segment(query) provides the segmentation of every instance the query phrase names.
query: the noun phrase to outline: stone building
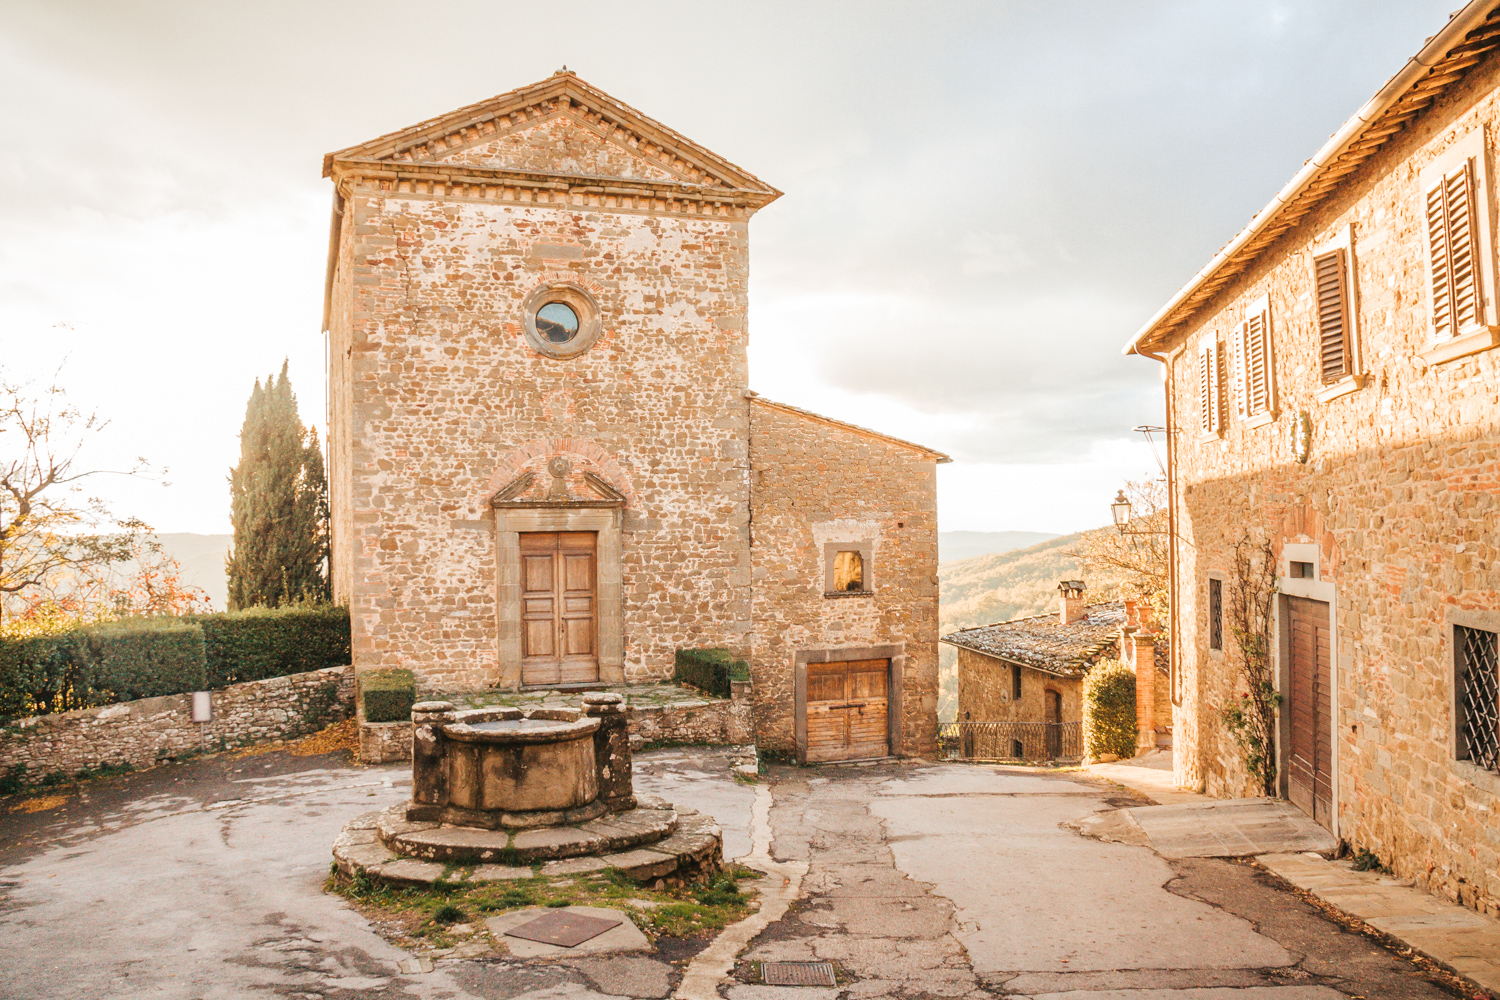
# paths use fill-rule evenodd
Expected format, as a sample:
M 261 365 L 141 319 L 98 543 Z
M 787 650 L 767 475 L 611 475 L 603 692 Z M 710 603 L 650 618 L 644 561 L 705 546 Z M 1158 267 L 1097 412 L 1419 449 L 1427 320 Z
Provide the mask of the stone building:
M 1254 783 L 1220 713 L 1249 692 L 1230 617 L 1235 598 L 1269 559 L 1275 589 L 1268 632 L 1271 676 L 1281 698 L 1275 745 L 1278 791 L 1352 846 L 1372 851 L 1397 872 L 1482 911 L 1500 912 L 1500 683 L 1496 670 L 1500 615 L 1500 366 L 1495 229 L 1495 161 L 1500 116 L 1500 3 L 1469 3 L 1303 167 L 1269 205 L 1146 324 L 1127 349 L 1164 363 L 1170 447 L 1170 511 L 1173 536 L 1173 707 L 1176 779 L 1219 796 L 1254 794 Z M 1250 570 L 1235 556 L 1241 542 Z
M 948 459 L 929 449 L 759 399 L 747 389 L 749 218 L 780 195 L 762 180 L 566 73 L 325 157 L 324 172 L 336 185 L 326 297 L 335 597 L 350 604 L 356 669 L 410 667 L 423 691 L 637 683 L 670 677 L 678 648 L 725 648 L 751 662 L 761 747 L 807 759 L 930 753 L 935 741 L 937 584 L 935 464 Z

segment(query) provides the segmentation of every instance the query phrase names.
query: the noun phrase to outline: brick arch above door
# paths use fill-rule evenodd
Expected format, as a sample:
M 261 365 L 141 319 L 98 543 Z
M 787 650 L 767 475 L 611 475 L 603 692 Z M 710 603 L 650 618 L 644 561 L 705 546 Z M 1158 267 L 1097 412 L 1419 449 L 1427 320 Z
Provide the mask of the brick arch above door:
M 528 471 L 538 471 L 554 457 L 568 458 L 577 467 L 575 471 L 592 471 L 623 496 L 628 507 L 638 507 L 633 481 L 612 454 L 592 439 L 572 437 L 535 438 L 512 449 L 499 457 L 481 495 L 475 498 L 480 509 L 487 506 L 495 495 Z

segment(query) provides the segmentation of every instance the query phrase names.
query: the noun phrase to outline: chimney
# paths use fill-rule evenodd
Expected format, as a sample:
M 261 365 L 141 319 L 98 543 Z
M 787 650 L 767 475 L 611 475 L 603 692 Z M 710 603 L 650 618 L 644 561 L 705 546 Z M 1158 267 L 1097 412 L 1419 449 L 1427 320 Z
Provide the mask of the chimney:
M 1085 585 L 1082 580 L 1065 580 L 1060 582 L 1058 588 L 1060 595 L 1060 623 L 1064 625 L 1070 624 L 1086 617 L 1086 612 L 1084 604 L 1084 596 Z

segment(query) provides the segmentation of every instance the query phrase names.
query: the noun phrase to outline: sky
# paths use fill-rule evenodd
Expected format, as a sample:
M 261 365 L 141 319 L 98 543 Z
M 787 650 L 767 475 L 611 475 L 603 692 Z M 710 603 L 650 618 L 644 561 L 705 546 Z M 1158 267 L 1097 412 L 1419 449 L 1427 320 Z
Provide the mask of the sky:
M 152 477 L 96 480 L 113 507 L 166 531 L 229 532 L 227 480 L 250 387 L 287 363 L 305 423 L 325 425 L 324 344 L 320 331 L 331 187 L 320 175 L 322 155 L 544 78 L 562 66 L 787 192 L 751 221 L 751 385 L 763 395 L 938 448 L 955 459 L 938 470 L 941 529 L 1069 532 L 1102 524 L 1120 482 L 1161 474 L 1135 426 L 1162 422 L 1160 366 L 1119 349 L 1444 22 L 1459 0 L 993 0 L 981 3 L 683 2 L 282 2 L 6 0 L 0 27 L 0 364 L 11 381 L 61 382 L 74 402 L 110 419 L 82 457 L 98 469 L 126 468 L 139 455 L 159 470 Z

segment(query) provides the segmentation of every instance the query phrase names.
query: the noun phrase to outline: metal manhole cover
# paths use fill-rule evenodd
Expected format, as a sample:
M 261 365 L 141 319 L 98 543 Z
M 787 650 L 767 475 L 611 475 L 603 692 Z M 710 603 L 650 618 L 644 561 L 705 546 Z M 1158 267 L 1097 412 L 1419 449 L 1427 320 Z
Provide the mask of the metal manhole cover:
M 786 986 L 819 986 L 832 987 L 837 985 L 834 967 L 831 963 L 811 963 L 776 962 L 762 964 L 762 976 L 764 984 Z
M 568 912 L 551 912 L 518 926 L 505 931 L 504 935 L 562 947 L 574 947 L 620 925 L 623 921 L 606 919 Z

